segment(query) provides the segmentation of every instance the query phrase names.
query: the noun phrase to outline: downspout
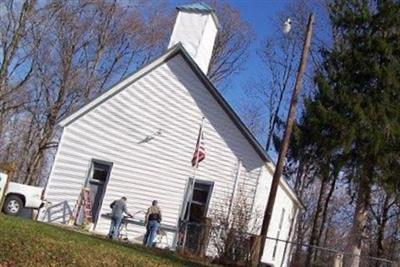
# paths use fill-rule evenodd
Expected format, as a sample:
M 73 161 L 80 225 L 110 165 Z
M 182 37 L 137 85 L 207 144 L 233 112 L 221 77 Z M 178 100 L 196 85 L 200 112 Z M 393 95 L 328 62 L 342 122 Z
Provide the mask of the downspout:
M 234 184 L 231 196 L 229 203 L 228 214 L 228 224 L 230 221 L 232 210 L 233 202 L 235 198 L 236 192 L 238 186 L 239 176 L 240 178 L 241 164 L 242 166 L 241 161 L 239 158 L 236 174 L 234 180 Z

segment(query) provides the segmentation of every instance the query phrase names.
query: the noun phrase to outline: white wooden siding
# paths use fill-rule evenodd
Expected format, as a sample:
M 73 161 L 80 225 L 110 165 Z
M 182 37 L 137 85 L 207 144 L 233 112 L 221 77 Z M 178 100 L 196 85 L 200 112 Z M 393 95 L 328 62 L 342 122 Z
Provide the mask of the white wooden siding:
M 214 187 L 210 207 L 231 196 L 238 158 L 242 160 L 243 166 L 240 179 L 244 184 L 250 199 L 254 198 L 259 168 L 263 163 L 252 147 L 179 54 L 80 118 L 65 128 L 62 141 L 47 190 L 47 197 L 53 204 L 67 199 L 72 207 L 86 178 L 91 158 L 112 162 L 113 166 L 100 214 L 109 212 L 109 202 L 124 195 L 128 197 L 128 207 L 134 212 L 148 207 L 153 199 L 158 199 L 163 212 L 164 224 L 176 226 L 187 180 L 193 173 L 190 163 L 198 132 L 201 116 L 206 116 L 204 132 L 206 145 L 207 157 L 200 165 L 197 175 L 198 179 L 214 181 Z M 95 231 L 106 232 L 110 223 L 104 219 L 100 219 Z M 160 129 L 161 135 L 146 143 L 139 143 Z
M 214 182 L 209 212 L 232 196 L 238 161 L 242 162 L 238 183 L 246 193 L 255 210 L 264 208 L 271 176 L 258 154 L 195 74 L 180 54 L 178 54 L 132 84 L 65 127 L 46 191 L 46 198 L 54 204 L 67 200 L 72 209 L 88 174 L 91 160 L 96 159 L 113 163 L 109 180 L 100 212 L 101 215 L 110 212 L 109 203 L 125 195 L 128 199 L 128 209 L 133 213 L 147 208 L 153 199 L 158 199 L 163 215 L 163 224 L 175 227 L 179 217 L 185 189 L 188 178 L 192 176 L 191 160 L 197 137 L 201 118 L 205 115 L 204 132 L 207 157 L 200 165 L 195 178 Z M 95 231 L 104 234 L 108 232 L 109 220 L 100 217 Z M 145 230 L 142 226 L 131 226 L 131 236 L 139 242 Z M 156 135 L 149 142 L 143 142 L 161 129 L 162 135 Z M 143 212 L 136 217 L 143 218 Z M 171 234 L 168 239 L 172 242 L 173 238 Z M 278 191 L 278 195 L 286 193 Z

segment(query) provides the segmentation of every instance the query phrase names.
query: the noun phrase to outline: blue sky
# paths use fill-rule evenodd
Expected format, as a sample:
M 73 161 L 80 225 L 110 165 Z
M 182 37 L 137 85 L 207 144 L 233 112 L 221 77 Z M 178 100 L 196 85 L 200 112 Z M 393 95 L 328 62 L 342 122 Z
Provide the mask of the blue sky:
M 255 33 L 256 37 L 250 48 L 250 55 L 242 71 L 232 77 L 231 84 L 232 88 L 225 91 L 224 94 L 231 104 L 232 104 L 236 109 L 244 93 L 246 83 L 254 78 L 259 76 L 261 62 L 257 55 L 256 51 L 260 46 L 260 42 L 267 36 L 277 30 L 272 25 L 272 21 L 277 14 L 284 8 L 288 1 L 248 0 L 250 1 L 241 0 L 237 1 L 228 1 L 234 6 L 239 9 L 244 20 L 248 22 Z

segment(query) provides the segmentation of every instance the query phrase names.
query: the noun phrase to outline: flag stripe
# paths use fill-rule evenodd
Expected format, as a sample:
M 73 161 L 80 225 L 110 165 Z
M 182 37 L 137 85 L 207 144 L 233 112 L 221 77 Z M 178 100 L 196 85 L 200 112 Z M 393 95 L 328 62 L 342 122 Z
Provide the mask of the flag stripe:
M 200 162 L 205 159 L 206 155 L 204 137 L 203 130 L 203 126 L 201 125 L 198 136 L 196 145 L 195 150 L 193 154 L 192 161 L 192 165 L 193 167 L 197 167 Z

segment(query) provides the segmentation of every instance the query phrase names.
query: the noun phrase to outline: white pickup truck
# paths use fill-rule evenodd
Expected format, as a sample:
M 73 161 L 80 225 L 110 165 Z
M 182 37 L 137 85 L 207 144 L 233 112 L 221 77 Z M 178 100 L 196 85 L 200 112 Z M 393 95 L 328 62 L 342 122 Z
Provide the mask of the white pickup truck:
M 3 206 L 3 210 L 6 214 L 13 215 L 19 215 L 23 208 L 39 209 L 44 206 L 45 202 L 43 199 L 44 188 L 32 186 L 11 182 L 9 182 L 8 186 L 5 193 L 5 200 Z

